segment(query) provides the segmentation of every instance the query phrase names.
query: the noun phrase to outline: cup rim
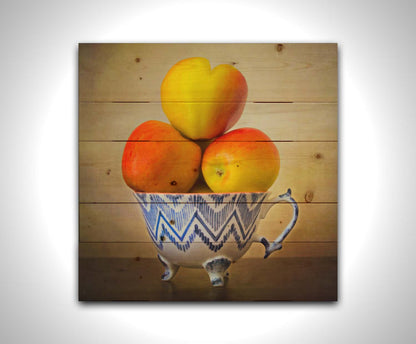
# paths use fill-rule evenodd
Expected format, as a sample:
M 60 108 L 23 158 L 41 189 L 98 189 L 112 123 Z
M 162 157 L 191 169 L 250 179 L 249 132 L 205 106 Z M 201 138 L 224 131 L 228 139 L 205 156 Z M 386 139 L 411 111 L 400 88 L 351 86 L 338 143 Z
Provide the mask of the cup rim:
M 133 193 L 143 195 L 147 195 L 145 194 L 152 195 L 170 195 L 175 196 L 175 195 L 179 196 L 190 195 L 221 195 L 219 196 L 226 195 L 233 195 L 252 194 L 256 194 L 260 195 L 267 194 L 271 194 L 271 192 L 270 191 L 258 192 L 231 192 L 217 193 L 211 192 L 195 193 L 191 192 L 183 193 L 173 193 L 153 192 L 139 192 L 133 191 Z

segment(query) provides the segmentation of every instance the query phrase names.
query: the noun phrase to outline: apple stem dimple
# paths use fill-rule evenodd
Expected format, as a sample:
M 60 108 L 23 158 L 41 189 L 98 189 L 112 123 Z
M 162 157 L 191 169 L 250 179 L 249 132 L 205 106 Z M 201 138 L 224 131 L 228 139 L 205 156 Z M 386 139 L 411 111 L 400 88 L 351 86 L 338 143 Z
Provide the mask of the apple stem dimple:
M 224 173 L 225 172 L 221 169 L 217 169 L 216 173 L 220 178 Z

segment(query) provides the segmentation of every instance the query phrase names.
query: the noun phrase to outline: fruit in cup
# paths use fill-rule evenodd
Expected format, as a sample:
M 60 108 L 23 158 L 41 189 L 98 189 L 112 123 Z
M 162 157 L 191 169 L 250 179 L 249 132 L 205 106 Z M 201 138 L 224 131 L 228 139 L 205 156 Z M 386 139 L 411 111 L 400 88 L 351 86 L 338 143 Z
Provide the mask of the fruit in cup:
M 240 71 L 230 65 L 224 64 L 218 65 L 212 69 L 208 60 L 200 57 L 195 57 L 183 60 L 175 64 L 168 72 L 161 85 L 161 102 L 163 110 L 172 125 L 184 135 L 193 140 L 213 138 L 222 134 L 233 126 L 241 116 L 245 105 L 248 90 L 246 80 Z
M 190 190 L 197 179 L 199 175 L 201 158 L 201 149 L 197 144 L 185 138 L 175 129 L 169 124 L 154 120 L 150 120 L 139 125 L 131 134 L 125 147 L 122 159 L 122 173 L 126 184 L 136 192 L 160 192 L 173 193 L 178 192 L 182 193 Z
M 204 179 L 202 173 L 200 173 L 200 175 L 197 180 L 193 186 L 190 190 L 189 193 L 212 193 L 212 191 L 207 184 Z
M 217 193 L 232 192 L 263 192 L 267 191 L 277 178 L 280 167 L 280 160 L 279 153 L 275 145 L 268 136 L 258 129 L 250 128 L 242 128 L 231 131 L 222 136 L 215 139 L 207 148 L 204 153 L 202 160 L 202 172 L 205 180 L 211 190 Z

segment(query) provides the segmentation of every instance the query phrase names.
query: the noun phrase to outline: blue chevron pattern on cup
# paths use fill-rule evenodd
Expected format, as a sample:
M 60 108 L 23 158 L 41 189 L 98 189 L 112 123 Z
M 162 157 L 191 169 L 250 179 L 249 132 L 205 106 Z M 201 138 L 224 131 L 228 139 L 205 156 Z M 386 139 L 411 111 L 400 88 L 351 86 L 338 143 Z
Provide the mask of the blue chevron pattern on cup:
M 186 252 L 198 237 L 213 253 L 219 251 L 227 241 L 234 240 L 239 250 L 243 249 L 249 241 L 255 230 L 262 204 L 268 193 L 238 193 L 216 194 L 177 194 L 147 193 L 134 193 L 143 213 L 149 234 L 158 249 L 163 251 L 164 242 L 168 240 L 175 245 L 179 251 Z

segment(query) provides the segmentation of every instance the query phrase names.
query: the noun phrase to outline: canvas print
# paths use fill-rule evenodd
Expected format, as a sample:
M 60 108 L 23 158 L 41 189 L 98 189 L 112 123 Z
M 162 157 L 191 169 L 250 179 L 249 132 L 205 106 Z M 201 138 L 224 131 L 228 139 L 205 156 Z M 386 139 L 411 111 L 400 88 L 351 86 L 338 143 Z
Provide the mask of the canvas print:
M 79 299 L 83 301 L 106 300 L 153 301 L 336 301 L 337 295 L 337 44 L 88 44 L 79 44 Z

